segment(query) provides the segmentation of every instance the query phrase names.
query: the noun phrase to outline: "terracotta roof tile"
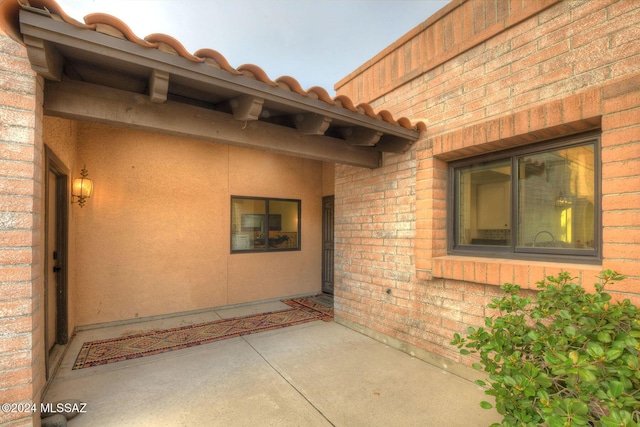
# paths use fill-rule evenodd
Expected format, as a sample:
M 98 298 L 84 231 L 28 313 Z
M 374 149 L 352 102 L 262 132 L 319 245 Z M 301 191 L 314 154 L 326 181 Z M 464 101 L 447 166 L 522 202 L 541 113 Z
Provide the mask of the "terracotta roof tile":
M 114 16 L 102 13 L 91 13 L 84 18 L 85 24 L 79 22 L 67 15 L 54 0 L 27 0 L 8 0 L 0 0 L 0 8 L 3 13 L 0 21 L 0 25 L 14 38 L 21 38 L 17 21 L 17 14 L 19 6 L 44 10 L 65 22 L 80 28 L 88 29 L 124 39 L 147 48 L 151 48 L 182 57 L 196 63 L 201 63 L 205 66 L 212 66 L 236 75 L 243 75 L 274 87 L 278 87 L 304 96 L 313 97 L 332 105 L 337 105 L 354 112 L 377 118 L 389 123 L 395 124 L 407 129 L 425 130 L 426 126 L 421 121 L 414 125 L 406 118 L 401 118 L 396 121 L 388 110 L 383 110 L 375 113 L 370 105 L 366 103 L 359 104 L 357 108 L 349 97 L 342 95 L 332 98 L 325 89 L 315 86 L 304 91 L 297 80 L 289 76 L 282 76 L 274 80 L 270 79 L 266 72 L 256 65 L 252 64 L 244 64 L 234 69 L 222 54 L 212 49 L 201 49 L 193 54 L 189 53 L 179 41 L 169 35 L 157 33 L 149 35 L 142 39 L 132 32 L 129 26 Z M 20 2 L 17 8 L 11 1 Z
M 378 117 L 379 115 L 381 119 L 389 123 L 396 123 L 391 113 L 387 110 L 382 110 L 378 112 Z
M 204 62 L 204 58 L 201 58 L 191 54 L 186 49 L 178 40 L 168 35 L 160 33 L 155 33 L 149 35 L 145 37 L 145 40 L 152 43 L 157 43 L 159 50 L 181 56 L 191 61 L 196 62 Z
M 205 59 L 205 64 L 216 67 L 233 74 L 240 74 L 242 73 L 233 68 L 222 54 L 215 50 L 207 48 L 203 48 L 195 52 L 194 55 Z
M 366 115 L 370 117 L 376 118 L 377 116 L 375 112 L 371 106 L 369 104 L 365 103 L 360 103 L 362 104 L 358 104 L 356 108 L 360 111 Z
M 357 110 L 353 103 L 353 101 L 348 97 L 344 95 L 339 95 L 334 98 L 335 102 L 348 110 L 356 112 Z
M 332 99 L 328 92 L 323 88 L 318 86 L 313 86 L 307 90 L 307 95 L 308 93 L 310 97 L 311 96 L 315 95 L 316 99 L 318 99 L 325 102 L 333 105 L 335 103 Z
M 241 72 L 244 75 L 248 77 L 253 78 L 257 80 L 267 84 L 271 86 L 278 86 L 278 84 L 270 79 L 265 71 L 258 66 L 253 64 L 245 64 L 237 67 L 237 71 Z
M 33 1 L 23 0 L 15 0 L 23 6 L 39 7 L 39 4 L 42 3 L 42 6 L 52 14 L 58 15 L 65 22 L 79 28 L 96 29 L 93 25 L 85 22 L 84 24 L 76 20 L 67 14 L 55 1 L 51 0 L 37 0 Z
M 401 126 L 405 128 L 409 128 L 411 127 L 411 123 L 409 119 L 405 117 L 400 117 L 399 119 L 398 117 L 397 123 Z
M 292 77 L 288 76 L 281 76 L 275 80 L 280 87 L 294 92 L 302 95 L 306 95 L 306 93 L 297 80 Z
M 93 25 L 96 27 L 96 31 L 122 38 L 140 45 L 144 47 L 155 48 L 157 47 L 157 43 L 152 43 L 140 38 L 136 35 L 133 32 L 128 25 L 119 19 L 111 15 L 102 13 L 92 13 L 84 17 L 85 23 L 89 25 Z M 117 31 L 119 35 L 115 34 L 113 30 Z

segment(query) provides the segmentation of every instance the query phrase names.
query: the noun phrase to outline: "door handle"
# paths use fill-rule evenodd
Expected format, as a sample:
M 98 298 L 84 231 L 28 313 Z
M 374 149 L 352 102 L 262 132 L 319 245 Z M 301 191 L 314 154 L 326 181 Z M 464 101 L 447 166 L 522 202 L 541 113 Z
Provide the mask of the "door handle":
M 56 273 L 61 271 L 62 269 L 62 267 L 54 266 L 53 268 L 53 272 Z

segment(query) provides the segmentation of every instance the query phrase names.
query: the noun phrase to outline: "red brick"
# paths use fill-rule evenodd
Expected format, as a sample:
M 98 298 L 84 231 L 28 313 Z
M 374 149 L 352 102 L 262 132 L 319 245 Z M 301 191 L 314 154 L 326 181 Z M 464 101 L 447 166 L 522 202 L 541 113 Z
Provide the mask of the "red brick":
M 528 288 L 529 278 L 529 266 L 525 264 L 515 264 L 513 267 L 513 282 L 511 283 L 517 284 L 524 288 Z
M 25 299 L 19 299 L 21 300 L 4 301 L 0 306 L 0 318 L 5 317 L 16 317 L 20 316 L 29 315 L 32 313 L 32 304 L 31 300 Z M 0 344 L 0 352 L 3 351 L 3 347 Z M 4 286 L 10 286 L 8 285 L 1 285 Z
M 4 384 L 27 384 L 31 382 L 32 378 L 32 371 L 30 367 L 27 368 L 15 369 L 2 372 L 3 380 Z
M 22 334 L 13 336 L 5 337 L 0 337 L 0 353 L 8 353 L 25 350 L 32 348 L 32 339 L 30 334 Z
M 514 265 L 510 263 L 502 263 L 500 266 L 500 284 L 509 283 L 514 283 Z
M 528 288 L 529 289 L 537 289 L 536 283 L 541 280 L 545 279 L 545 274 L 544 265 L 534 264 L 529 266 L 529 278 L 527 284 L 523 283 L 517 283 L 524 289 Z
M 522 111 L 516 113 L 513 120 L 515 125 L 514 132 L 515 135 L 520 135 L 528 133 L 529 129 L 529 117 L 530 111 L 526 110 Z
M 637 275 L 631 275 L 630 270 L 628 269 L 618 270 L 628 277 L 624 280 L 619 282 L 615 282 L 608 285 L 606 289 L 609 291 L 616 291 L 621 293 L 638 295 L 637 290 L 640 285 L 640 277 Z M 626 264 L 630 264 L 628 260 Z
M 640 142 L 629 144 L 625 144 L 622 141 L 620 145 L 608 146 L 602 148 L 602 163 L 606 165 L 612 164 L 612 167 L 620 167 L 620 162 L 632 162 L 640 158 Z M 632 163 L 626 166 L 632 166 Z M 618 162 L 618 166 L 614 164 Z M 640 126 L 637 130 L 640 131 Z
M 10 412 L 8 413 L 0 413 L 0 424 L 9 426 L 14 427 L 32 427 L 36 425 L 34 419 L 36 415 L 32 415 L 31 412 L 26 413 L 18 412 Z
M 20 110 L 32 111 L 35 110 L 35 96 L 28 94 L 20 93 L 16 92 L 12 92 L 4 91 L 1 96 L 2 100 L 2 104 L 8 107 Z
M 27 316 L 21 316 L 23 317 L 0 318 L 0 330 L 7 334 L 20 334 L 30 332 L 32 329 L 32 319 Z M 2 368 L 0 365 L 0 371 Z
M 603 197 L 602 202 L 602 207 L 603 211 L 610 211 L 633 210 L 640 210 L 640 195 L 620 194 L 615 194 L 613 195 L 607 195 Z
M 29 247 L 19 247 L 17 248 L 12 248 L 4 249 L 0 254 L 0 265 L 17 264 L 28 264 L 32 262 L 34 258 L 33 250 Z
M 5 123 L 10 123 L 14 126 L 17 126 L 25 128 L 33 128 L 35 124 L 35 117 L 32 111 L 23 110 L 23 111 L 2 108 L 2 100 L 0 100 L 0 122 Z
M 620 227 L 622 228 L 605 228 L 603 231 L 603 238 L 606 242 L 626 244 L 633 244 L 640 245 L 640 228 Z
M 607 242 L 607 243 L 603 248 L 603 256 L 606 258 L 617 259 L 621 259 L 640 260 L 640 245 L 636 244 L 624 244 Z
M 9 388 L 0 389 L 0 402 L 28 402 L 32 397 L 31 395 L 33 390 L 30 382 L 25 384 L 16 384 L 16 386 Z M 1 411 L 0 415 L 4 415 Z M 0 418 L 0 422 L 3 420 Z M 16 414 L 14 413 L 8 413 L 11 414 Z
M 618 227 L 635 226 L 638 224 L 637 219 L 637 213 L 633 211 L 620 210 L 618 211 L 603 211 L 602 218 L 603 226 L 614 226 Z
M 0 69 L 8 71 L 12 76 L 18 76 L 29 77 L 33 78 L 34 74 L 30 67 L 30 64 L 26 57 L 20 54 L 15 55 L 0 55 Z M 0 95 L 3 95 L 3 92 L 0 92 Z
M 487 284 L 500 286 L 502 283 L 500 277 L 500 264 L 493 262 L 491 263 L 487 263 Z
M 631 262 L 627 259 L 621 258 L 623 259 L 607 259 L 603 261 L 603 270 L 608 269 L 612 270 L 629 277 L 640 277 L 640 263 L 636 262 Z M 637 293 L 637 288 L 628 290 L 631 292 Z M 616 289 L 621 289 L 622 287 L 616 286 Z M 626 284 L 622 286 L 627 286 L 628 284 L 624 283 Z
M 634 175 L 630 177 L 626 177 L 627 174 L 633 175 L 633 168 L 623 168 L 620 167 L 616 168 L 603 168 L 602 194 L 616 194 L 632 192 L 636 192 L 640 187 L 640 175 Z M 609 173 L 610 171 L 614 173 Z
M 632 92 L 619 97 L 605 100 L 602 108 L 603 114 L 607 114 L 619 112 L 635 108 L 637 113 L 640 117 L 640 112 L 638 109 L 640 106 L 640 91 Z
M 29 265 L 24 265 L 20 266 L 0 266 L 0 283 L 9 282 L 17 282 L 26 281 L 31 279 L 33 275 L 32 267 Z
M 500 119 L 500 136 L 502 139 L 510 137 L 514 135 L 514 116 L 510 115 L 504 117 Z
M 14 196 L 6 196 L 0 195 L 0 211 L 17 212 L 29 212 L 33 209 L 33 205 L 34 201 L 32 197 L 27 196 L 23 197 Z
M 30 298 L 32 294 L 32 286 L 30 282 L 17 282 L 9 284 L 0 284 L 0 301 L 10 301 Z
M 35 192 L 35 182 L 30 180 L 22 179 L 15 179 L 11 177 L 0 177 L 0 194 L 10 194 L 33 195 Z
M 599 116 L 601 114 L 600 99 L 600 90 L 590 90 L 581 94 L 582 116 L 583 119 Z

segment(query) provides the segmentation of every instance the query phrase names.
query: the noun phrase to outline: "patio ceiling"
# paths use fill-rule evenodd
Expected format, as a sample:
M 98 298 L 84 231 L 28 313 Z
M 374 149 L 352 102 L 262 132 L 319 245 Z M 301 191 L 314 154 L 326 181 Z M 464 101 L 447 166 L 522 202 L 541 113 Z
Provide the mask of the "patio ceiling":
M 44 112 L 49 115 L 185 136 L 308 158 L 372 168 L 381 166 L 382 152 L 402 153 L 418 140 L 425 126 L 422 122 L 412 125 L 407 118 L 396 119 L 387 111 L 374 112 L 369 104 L 356 105 L 346 96 L 331 97 L 319 86 L 304 91 L 295 79 L 284 75 L 273 82 L 259 66 L 249 64 L 233 69 L 222 55 L 212 49 L 202 49 L 191 55 L 177 40 L 162 34 L 152 34 L 141 40 L 121 21 L 111 15 L 93 14 L 86 16 L 84 25 L 70 18 L 51 0 L 32 0 L 29 6 L 21 5 L 13 10 L 14 23 L 5 15 L 4 27 L 14 28 L 13 37 L 19 36 L 26 47 L 32 69 L 45 78 Z

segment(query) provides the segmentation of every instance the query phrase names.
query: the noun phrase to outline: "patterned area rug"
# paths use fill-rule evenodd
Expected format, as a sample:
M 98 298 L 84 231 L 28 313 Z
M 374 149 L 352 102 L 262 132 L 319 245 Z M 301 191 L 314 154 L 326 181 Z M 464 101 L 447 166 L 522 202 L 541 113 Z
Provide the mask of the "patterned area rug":
M 79 353 L 72 369 L 74 370 L 142 357 L 195 346 L 231 338 L 300 324 L 318 320 L 329 321 L 333 319 L 333 307 L 329 305 L 325 296 L 316 296 L 292 299 L 281 301 L 292 308 L 288 309 L 233 318 L 175 328 L 154 331 L 117 338 L 93 341 L 84 343 Z
M 325 321 L 329 321 L 333 319 L 333 297 L 322 294 L 316 296 L 297 298 L 281 301 L 284 303 L 293 307 L 313 314 Z

